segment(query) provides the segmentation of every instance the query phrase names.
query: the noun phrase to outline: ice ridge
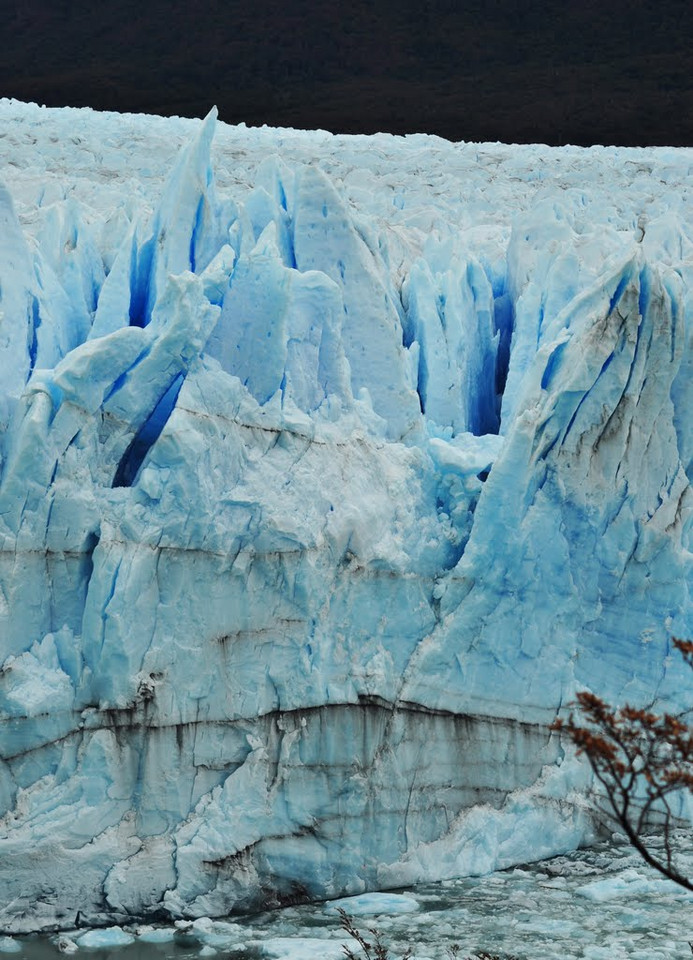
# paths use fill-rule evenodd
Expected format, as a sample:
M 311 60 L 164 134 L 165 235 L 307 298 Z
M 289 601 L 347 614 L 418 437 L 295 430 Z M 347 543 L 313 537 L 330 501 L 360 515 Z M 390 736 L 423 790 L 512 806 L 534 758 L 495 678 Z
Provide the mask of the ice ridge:
M 183 145 L 151 209 L 128 203 L 125 170 L 101 206 L 47 185 L 32 204 L 0 189 L 0 929 L 10 932 L 121 922 L 131 917 L 201 917 L 489 870 L 571 849 L 592 836 L 580 799 L 587 773 L 548 729 L 558 711 L 582 685 L 613 698 L 690 704 L 690 679 L 669 651 L 671 635 L 691 635 L 690 224 L 670 217 L 625 230 L 610 207 L 590 212 L 579 190 L 539 197 L 502 236 L 432 217 L 397 183 L 386 215 L 379 206 L 389 181 L 371 184 L 366 164 L 345 175 L 277 140 L 267 156 L 262 131 L 233 133 L 240 173 L 214 159 L 214 110 Z M 68 114 L 3 103 L 11 122 L 63 133 Z M 121 120 L 79 113 L 90 150 L 106 149 Z M 467 187 L 472 209 L 485 176 L 478 160 Z M 128 137 L 157 132 L 132 119 Z M 309 149 L 331 157 L 318 133 Z

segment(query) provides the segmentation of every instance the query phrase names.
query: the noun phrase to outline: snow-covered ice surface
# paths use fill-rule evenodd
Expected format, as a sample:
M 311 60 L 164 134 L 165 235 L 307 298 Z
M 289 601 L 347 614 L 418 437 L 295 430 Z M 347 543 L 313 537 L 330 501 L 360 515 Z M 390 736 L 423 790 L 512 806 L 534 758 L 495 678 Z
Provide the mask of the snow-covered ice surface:
M 199 918 L 489 871 L 573 849 L 592 835 L 581 798 L 586 773 L 547 728 L 578 687 L 588 686 L 605 697 L 689 705 L 693 684 L 670 646 L 671 635 L 690 636 L 691 319 L 693 151 L 668 149 L 581 149 L 458 144 L 427 137 L 342 137 L 191 121 L 45 109 L 4 100 L 0 110 L 0 930 L 12 932 L 89 925 L 115 926 L 137 918 Z
M 343 903 L 357 929 L 370 939 L 369 928 L 377 929 L 393 960 L 409 949 L 417 960 L 449 960 L 451 947 L 458 945 L 460 959 L 480 951 L 528 960 L 675 960 L 687 956 L 692 904 L 690 896 L 649 869 L 629 847 L 611 843 L 546 861 L 480 877 L 425 884 L 400 894 L 365 894 Z M 207 919 L 156 928 L 142 926 L 90 932 L 96 942 L 86 951 L 85 935 L 75 931 L 53 937 L 7 939 L 25 960 L 55 960 L 76 939 L 80 956 L 94 960 L 188 960 L 202 956 L 218 956 L 233 960 L 261 960 L 274 957 L 283 960 L 337 960 L 344 955 L 342 944 L 356 945 L 341 929 L 332 904 L 298 906 L 241 918 L 232 923 Z M 693 873 L 693 852 L 687 838 L 682 863 Z

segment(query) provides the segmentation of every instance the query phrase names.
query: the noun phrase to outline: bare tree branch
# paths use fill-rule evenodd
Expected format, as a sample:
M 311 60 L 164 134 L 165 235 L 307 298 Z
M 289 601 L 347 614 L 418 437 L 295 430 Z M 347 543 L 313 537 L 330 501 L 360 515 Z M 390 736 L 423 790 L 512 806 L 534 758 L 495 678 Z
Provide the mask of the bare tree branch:
M 684 875 L 674 863 L 671 833 L 676 820 L 669 798 L 682 791 L 693 792 L 693 729 L 688 722 L 690 711 L 676 715 L 666 713 L 661 716 L 649 710 L 628 705 L 615 709 L 591 692 L 578 692 L 575 708 L 580 716 L 571 713 L 567 720 L 558 719 L 552 726 L 568 736 L 580 753 L 587 758 L 596 780 L 601 784 L 609 808 L 608 813 L 620 826 L 631 844 L 649 865 L 684 888 L 693 892 L 693 881 Z M 664 857 L 657 855 L 642 837 L 647 823 L 656 818 L 662 823 Z M 673 643 L 693 670 L 693 642 L 674 639 Z

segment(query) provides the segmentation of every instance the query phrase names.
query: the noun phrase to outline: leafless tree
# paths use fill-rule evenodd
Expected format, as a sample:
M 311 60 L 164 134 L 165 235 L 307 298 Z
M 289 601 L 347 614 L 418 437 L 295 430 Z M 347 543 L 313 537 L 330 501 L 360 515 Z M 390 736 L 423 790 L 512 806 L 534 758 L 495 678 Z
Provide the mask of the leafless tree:
M 357 943 L 360 949 L 359 953 L 368 960 L 390 960 L 390 955 L 386 946 L 382 941 L 381 935 L 377 929 L 369 928 L 367 932 L 372 937 L 371 942 L 354 925 L 352 918 L 341 908 L 336 908 L 340 918 L 341 928 Z M 358 956 L 345 944 L 343 948 L 346 960 L 359 960 Z M 411 955 L 408 951 L 401 960 L 410 960 Z

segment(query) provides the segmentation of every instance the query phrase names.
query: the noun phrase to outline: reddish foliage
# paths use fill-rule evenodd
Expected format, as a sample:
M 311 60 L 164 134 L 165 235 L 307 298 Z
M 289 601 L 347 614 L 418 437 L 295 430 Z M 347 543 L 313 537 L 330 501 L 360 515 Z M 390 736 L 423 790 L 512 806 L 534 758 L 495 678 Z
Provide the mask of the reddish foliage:
M 597 779 L 603 787 L 609 813 L 623 829 L 629 840 L 648 863 L 685 888 L 693 891 L 693 883 L 675 867 L 669 836 L 675 820 L 670 804 L 672 795 L 681 790 L 693 790 L 693 730 L 683 715 L 656 714 L 649 710 L 628 705 L 615 709 L 592 693 L 584 691 L 577 694 L 577 718 L 572 712 L 566 720 L 557 719 L 552 727 L 567 735 L 580 753 L 587 758 Z M 649 849 L 642 839 L 643 829 L 653 817 L 663 823 L 664 854 Z M 687 664 L 693 668 L 693 642 L 674 639 L 673 644 L 682 654 Z

